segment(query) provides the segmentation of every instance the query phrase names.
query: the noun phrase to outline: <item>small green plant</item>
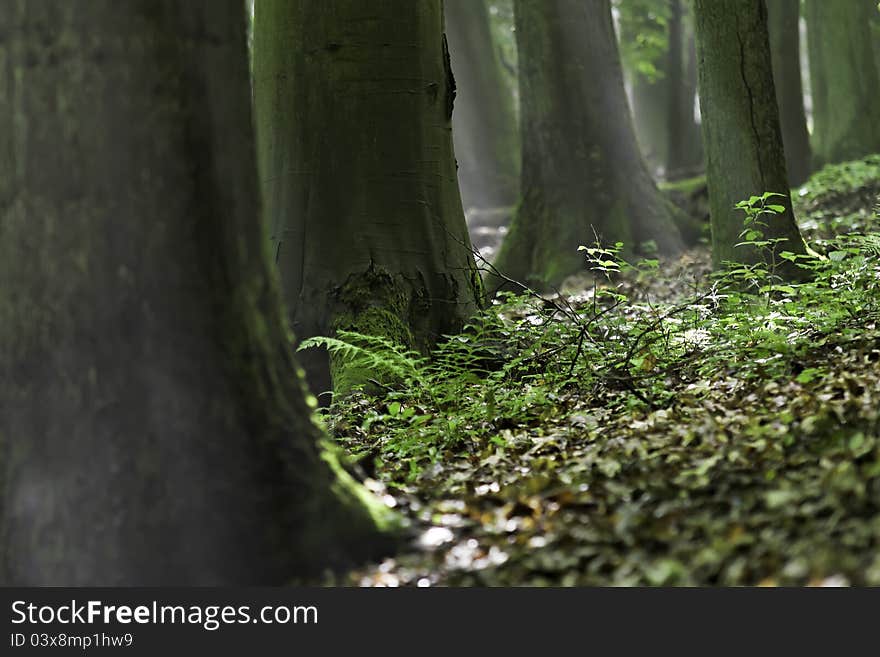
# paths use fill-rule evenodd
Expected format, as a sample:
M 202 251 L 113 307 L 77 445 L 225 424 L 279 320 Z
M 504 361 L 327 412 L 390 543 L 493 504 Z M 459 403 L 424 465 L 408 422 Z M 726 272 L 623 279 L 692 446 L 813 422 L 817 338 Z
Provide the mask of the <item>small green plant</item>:
M 316 336 L 305 340 L 298 346 L 298 351 L 314 348 L 325 348 L 332 358 L 338 359 L 341 365 L 360 371 L 373 373 L 372 382 L 384 388 L 403 387 L 426 387 L 428 383 L 424 374 L 425 358 L 416 352 L 407 349 L 385 337 L 340 330 L 335 337 Z
M 758 255 L 758 261 L 752 264 L 733 263 L 728 272 L 730 276 L 741 280 L 761 294 L 766 295 L 769 301 L 775 291 L 794 292 L 793 287 L 784 284 L 779 272 L 781 261 L 796 256 L 789 252 L 783 252 L 789 257 L 783 257 L 778 248 L 778 244 L 788 241 L 784 238 L 767 238 L 767 232 L 774 217 L 784 214 L 787 208 L 783 205 L 770 202 L 773 198 L 785 198 L 784 195 L 772 192 L 766 192 L 759 196 L 753 196 L 736 204 L 736 208 L 744 212 L 743 229 L 739 234 L 741 240 L 734 247 L 750 249 Z
M 607 283 L 611 284 L 614 276 L 632 268 L 621 256 L 624 246 L 623 242 L 617 242 L 613 245 L 603 246 L 597 236 L 593 245 L 589 247 L 584 245 L 578 246 L 578 251 L 584 252 L 588 268 L 605 279 Z M 594 278 L 592 287 L 593 311 L 594 315 L 598 313 L 597 303 L 603 298 L 616 302 L 622 301 L 626 298 L 607 287 L 599 288 L 597 279 Z

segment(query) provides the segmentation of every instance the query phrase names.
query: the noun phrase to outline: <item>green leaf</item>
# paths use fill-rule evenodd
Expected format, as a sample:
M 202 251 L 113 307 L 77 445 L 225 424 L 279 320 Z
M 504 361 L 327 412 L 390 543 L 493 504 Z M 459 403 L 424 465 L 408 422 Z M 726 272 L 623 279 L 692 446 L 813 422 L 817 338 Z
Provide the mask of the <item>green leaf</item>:
M 794 380 L 802 384 L 808 384 L 817 378 L 822 375 L 822 370 L 815 368 L 805 368 Z

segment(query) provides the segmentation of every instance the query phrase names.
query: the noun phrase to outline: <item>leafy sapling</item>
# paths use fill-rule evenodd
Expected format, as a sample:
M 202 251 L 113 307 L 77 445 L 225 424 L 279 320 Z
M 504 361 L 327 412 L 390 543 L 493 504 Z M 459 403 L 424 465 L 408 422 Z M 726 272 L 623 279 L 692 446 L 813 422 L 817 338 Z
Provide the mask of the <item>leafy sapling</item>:
M 774 198 L 784 198 L 784 194 L 765 192 L 760 196 L 753 196 L 736 204 L 736 208 L 744 212 L 743 229 L 739 234 L 741 240 L 734 247 L 750 249 L 759 259 L 752 264 L 736 263 L 727 273 L 734 278 L 738 279 L 755 288 L 759 294 L 767 294 L 768 305 L 775 292 L 794 293 L 794 287 L 783 284 L 784 280 L 780 274 L 780 267 L 784 261 L 794 262 L 797 258 L 796 254 L 779 250 L 779 245 L 788 240 L 784 238 L 772 238 L 767 236 L 771 220 L 786 213 L 786 206 L 770 202 Z

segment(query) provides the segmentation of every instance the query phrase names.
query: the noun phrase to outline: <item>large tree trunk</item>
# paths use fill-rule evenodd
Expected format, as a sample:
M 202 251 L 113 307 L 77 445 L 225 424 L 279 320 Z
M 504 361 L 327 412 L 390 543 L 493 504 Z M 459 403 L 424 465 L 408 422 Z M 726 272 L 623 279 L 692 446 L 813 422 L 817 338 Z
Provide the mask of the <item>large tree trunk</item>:
M 341 328 L 385 336 L 410 347 L 426 350 L 443 334 L 457 331 L 478 306 L 481 293 L 459 195 L 451 132 L 454 86 L 445 44 L 441 0 L 333 0 L 258 0 L 256 5 L 254 67 L 257 135 L 262 192 L 284 293 L 297 336 L 331 335 Z M 324 391 L 328 386 L 326 364 L 307 362 L 311 387 Z M 336 370 L 334 388 L 345 391 L 352 383 L 345 370 Z
M 880 150 L 880 79 L 872 45 L 871 24 L 872 11 L 871 3 L 864 0 L 805 0 L 805 15 L 807 20 L 811 86 L 813 101 L 813 137 L 812 146 L 815 166 L 855 159 Z
M 800 0 L 766 0 L 774 82 L 785 151 L 789 185 L 794 188 L 806 181 L 811 171 L 811 153 L 805 112 L 800 62 Z
M 464 207 L 489 208 L 511 206 L 517 201 L 519 178 L 519 136 L 512 95 L 504 82 L 498 55 L 494 46 L 485 0 L 445 0 L 445 18 L 452 68 L 457 86 L 455 109 L 453 113 L 453 132 L 455 152 L 458 163 L 458 178 Z
M 767 192 L 781 193 L 785 197 L 778 203 L 785 207 L 785 213 L 772 219 L 765 237 L 784 240 L 775 248 L 803 254 L 805 246 L 797 227 L 791 206 L 782 139 L 773 80 L 765 0 L 694 0 L 699 68 L 699 85 L 704 143 L 707 159 L 707 179 L 709 188 L 713 260 L 717 268 L 727 261 L 755 262 L 761 259 L 760 249 L 735 248 L 743 227 L 743 213 L 733 208 L 737 202 Z M 793 274 L 788 267 L 776 273 Z
M 24 0 L 5 3 L 0 18 L 0 171 L 0 437 L 3 449 L 3 580 L 16 585 L 171 585 L 271 584 L 368 551 L 376 545 L 377 528 L 354 486 L 344 485 L 325 461 L 295 365 L 260 222 L 251 125 L 243 3 L 239 0 L 156 0 L 149 2 Z
M 608 0 L 516 0 L 515 5 L 516 33 L 519 50 L 521 113 L 523 143 L 522 202 L 496 262 L 498 267 L 512 276 L 554 284 L 585 267 L 576 247 L 594 241 L 594 230 L 604 242 L 622 241 L 630 251 L 638 252 L 651 240 L 661 252 L 669 253 L 681 249 L 682 241 L 673 220 L 674 211 L 658 192 L 641 155 L 634 136 Z

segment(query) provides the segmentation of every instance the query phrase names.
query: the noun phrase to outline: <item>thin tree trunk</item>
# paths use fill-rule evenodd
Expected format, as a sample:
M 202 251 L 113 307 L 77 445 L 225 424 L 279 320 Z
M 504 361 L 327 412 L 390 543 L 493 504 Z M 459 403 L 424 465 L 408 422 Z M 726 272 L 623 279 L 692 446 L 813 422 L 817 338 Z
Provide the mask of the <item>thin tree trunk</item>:
M 684 96 L 688 105 L 687 139 L 688 143 L 688 161 L 690 169 L 685 173 L 695 175 L 703 169 L 704 161 L 701 126 L 696 117 L 696 107 L 698 103 L 698 79 L 696 47 L 696 41 L 693 23 L 692 3 L 687 4 L 688 10 L 685 25 L 686 55 L 685 86 Z
M 664 172 L 668 159 L 669 139 L 668 135 L 669 123 L 669 111 L 671 103 L 668 56 L 661 55 L 653 59 L 651 63 L 653 67 L 652 74 L 648 74 L 634 64 L 626 68 L 625 73 L 631 85 L 632 97 L 632 119 L 638 143 L 645 159 L 654 172 Z M 621 20 L 620 33 L 621 46 L 637 43 L 647 30 L 657 31 L 661 29 L 657 17 L 649 17 L 641 5 L 626 6 L 628 20 Z
M 800 36 L 799 32 L 800 0 L 766 0 L 768 12 L 768 22 L 775 89 L 786 156 L 786 164 L 790 187 L 796 187 L 806 181 L 811 171 L 811 153 L 804 104 L 800 62 Z
M 670 14 L 668 35 L 667 72 L 669 79 L 669 101 L 667 137 L 669 144 L 666 165 L 666 174 L 668 179 L 679 177 L 681 173 L 692 168 L 696 165 L 693 147 L 694 138 L 691 133 L 697 130 L 693 117 L 693 96 L 686 80 L 684 45 L 684 9 L 680 0 L 670 0 Z
M 880 75 L 880 5 L 874 0 L 862 0 L 868 5 L 868 9 L 870 16 L 871 32 L 876 70 L 878 71 L 878 75 Z
M 148 4 L 99 0 L 86 3 L 22 0 L 4 3 L 0 23 L 0 115 L 7 128 L 0 132 L 0 407 L 4 491 L 2 521 L 4 583 L 20 585 L 172 585 L 281 584 L 291 576 L 370 552 L 377 544 L 377 527 L 354 486 L 343 483 L 325 461 L 295 365 L 258 215 L 258 197 L 251 126 L 243 3 L 238 0 L 156 0 Z
M 511 206 L 517 201 L 519 180 L 519 135 L 513 104 L 514 98 L 504 81 L 498 56 L 493 41 L 485 0 L 445 0 L 445 20 L 452 66 L 457 88 L 456 102 L 453 114 L 453 132 L 455 152 L 458 163 L 458 178 L 464 207 L 489 208 Z
M 700 129 L 694 118 L 694 105 L 696 97 L 696 77 L 693 35 L 687 24 L 685 7 L 680 0 L 664 0 L 669 10 L 664 28 L 667 47 L 654 64 L 657 74 L 653 79 L 637 70 L 629 71 L 632 88 L 634 125 L 638 141 L 647 162 L 667 179 L 675 179 L 694 174 L 699 169 L 702 158 Z M 621 40 L 636 40 L 641 37 L 639 25 L 651 22 L 644 15 L 641 20 L 623 21 Z M 629 12 L 635 11 L 636 7 L 629 7 Z
M 576 247 L 594 241 L 594 230 L 604 242 L 622 241 L 631 252 L 650 250 L 645 243 L 651 241 L 662 253 L 676 252 L 682 244 L 671 207 L 658 192 L 637 146 L 626 96 L 609 3 L 605 0 L 517 0 L 515 7 L 517 41 L 519 45 L 521 113 L 523 141 L 522 203 L 496 261 L 499 268 L 513 276 L 554 284 L 586 267 Z
M 812 147 L 815 167 L 819 168 L 825 164 L 855 159 L 880 151 L 880 82 L 872 41 L 871 24 L 872 12 L 871 3 L 861 0 L 851 0 L 831 2 L 824 0 L 805 0 L 805 15 L 807 19 L 811 85 L 813 101 L 813 134 Z
M 667 172 L 681 168 L 684 164 L 686 151 L 685 138 L 680 129 L 682 116 L 688 111 L 683 102 L 684 74 L 682 20 L 682 8 L 679 0 L 669 0 L 670 10 L 667 37 L 668 44 L 667 55 L 667 69 L 670 87 L 668 116 L 667 137 L 669 143 L 667 165 Z
M 633 120 L 638 142 L 646 160 L 656 171 L 665 173 L 666 164 L 668 160 L 670 140 L 668 136 L 669 120 L 669 106 L 671 102 L 670 84 L 665 62 L 657 67 L 660 77 L 652 80 L 645 75 L 637 72 L 632 73 Z
M 779 203 L 785 207 L 784 214 L 772 219 L 764 237 L 783 240 L 774 251 L 806 252 L 791 206 L 782 139 L 773 81 L 766 10 L 763 0 L 694 0 L 699 68 L 699 84 L 704 144 L 706 150 L 712 236 L 712 255 L 715 266 L 719 268 L 727 261 L 754 262 L 761 260 L 761 250 L 734 246 L 741 240 L 744 214 L 733 207 L 740 201 L 767 192 L 784 194 Z M 777 273 L 788 275 L 795 273 L 790 267 L 781 267 Z
M 451 120 L 455 90 L 445 43 L 441 0 L 333 0 L 258 0 L 256 5 L 254 67 L 258 151 L 265 211 L 272 233 L 272 243 L 295 333 L 300 337 L 331 335 L 341 329 L 386 336 L 407 346 L 427 350 L 441 335 L 455 332 L 477 308 L 481 292 L 460 201 L 452 143 Z M 328 389 L 327 363 L 308 361 L 307 369 L 313 389 Z M 334 389 L 345 390 L 357 383 L 344 368 L 335 371 Z

